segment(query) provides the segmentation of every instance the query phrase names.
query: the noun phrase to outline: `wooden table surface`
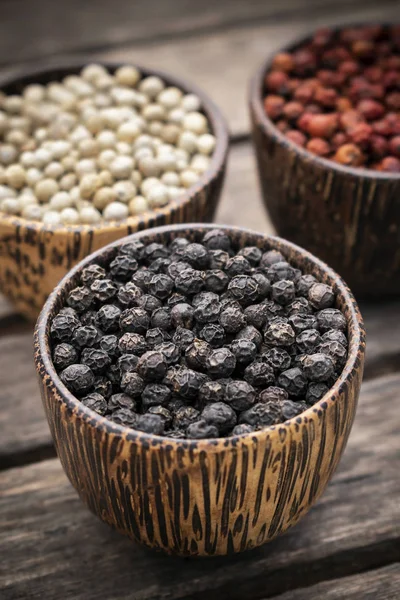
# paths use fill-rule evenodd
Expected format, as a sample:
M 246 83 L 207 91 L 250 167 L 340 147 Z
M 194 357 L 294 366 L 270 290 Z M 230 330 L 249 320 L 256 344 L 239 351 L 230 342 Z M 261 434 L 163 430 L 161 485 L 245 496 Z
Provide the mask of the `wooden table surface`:
M 347 448 L 339 468 L 323 497 L 302 522 L 273 543 L 230 559 L 179 559 L 159 555 L 131 543 L 106 527 L 85 509 L 64 475 L 53 448 L 42 408 L 32 362 L 32 327 L 24 322 L 4 300 L 0 300 L 0 598 L 4 600 L 32 598 L 88 600 L 95 599 L 213 599 L 338 600 L 387 600 L 400 598 L 400 304 L 361 305 L 367 328 L 368 342 L 365 376 L 356 420 Z M 46 0 L 3 0 L 1 4 L 0 35 L 0 67 L 7 70 L 24 63 L 82 54 L 157 67 L 187 77 L 202 86 L 221 107 L 229 121 L 232 143 L 227 178 L 217 217 L 219 223 L 241 225 L 265 232 L 273 230 L 261 203 L 249 130 L 246 100 L 248 78 L 267 53 L 283 43 L 315 27 L 327 24 L 373 20 L 392 22 L 400 17 L 400 1 L 348 0 L 232 0 L 228 1 L 148 0 L 102 2 L 74 0 L 63 3 Z

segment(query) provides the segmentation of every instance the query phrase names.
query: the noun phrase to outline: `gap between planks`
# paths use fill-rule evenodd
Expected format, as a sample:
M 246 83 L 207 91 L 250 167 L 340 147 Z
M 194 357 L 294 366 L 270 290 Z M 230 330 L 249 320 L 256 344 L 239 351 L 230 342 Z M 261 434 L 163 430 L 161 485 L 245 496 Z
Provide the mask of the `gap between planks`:
M 334 590 L 337 579 L 384 567 L 398 560 L 400 544 L 400 481 L 398 475 L 399 438 L 397 401 L 400 378 L 398 374 L 369 382 L 364 386 L 354 427 L 338 471 L 319 502 L 299 524 L 280 538 L 251 552 L 228 558 L 183 560 L 154 553 L 130 542 L 100 523 L 81 503 L 62 471 L 58 460 L 50 460 L 25 467 L 7 470 L 0 474 L 0 526 L 3 555 L 0 577 L 0 596 L 5 600 L 20 598 L 57 597 L 87 600 L 112 597 L 116 600 L 127 598 L 138 600 L 202 600 L 206 594 L 209 600 L 264 599 L 287 593 L 281 600 L 292 599 L 291 593 L 300 587 L 323 586 L 321 590 Z M 96 564 L 96 569 L 88 569 L 87 564 Z M 393 573 L 391 568 L 386 571 L 391 578 Z

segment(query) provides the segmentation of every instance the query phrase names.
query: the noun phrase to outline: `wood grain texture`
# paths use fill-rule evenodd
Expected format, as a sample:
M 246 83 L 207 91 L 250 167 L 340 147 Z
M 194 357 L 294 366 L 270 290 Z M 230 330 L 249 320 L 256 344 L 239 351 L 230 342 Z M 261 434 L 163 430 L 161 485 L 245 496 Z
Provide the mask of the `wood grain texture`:
M 246 435 L 214 440 L 175 440 L 146 434 L 116 425 L 88 409 L 63 386 L 52 365 L 48 336 L 52 319 L 65 304 L 68 293 L 79 284 L 81 270 L 93 262 L 107 267 L 116 254 L 120 242 L 109 245 L 75 267 L 49 297 L 35 328 L 35 364 L 38 372 L 43 402 L 53 439 L 64 469 L 82 499 L 95 514 L 122 533 L 147 546 L 180 555 L 225 555 L 250 549 L 269 541 L 296 523 L 321 495 L 337 466 L 352 426 L 363 373 L 365 345 L 365 334 L 361 317 L 353 297 L 339 277 L 315 257 L 284 241 L 239 229 L 227 229 L 236 251 L 245 245 L 258 245 L 262 250 L 277 249 L 294 266 L 332 286 L 336 295 L 336 305 L 346 316 L 349 342 L 348 358 L 343 371 L 328 394 L 296 419 Z M 212 225 L 167 227 L 141 232 L 130 238 L 140 240 L 145 244 L 155 242 L 167 244 L 180 234 L 197 243 Z
M 31 319 L 36 319 L 46 298 L 69 269 L 87 255 L 111 242 L 137 231 L 159 225 L 187 222 L 208 222 L 213 220 L 223 184 L 228 148 L 228 133 L 226 124 L 219 110 L 201 90 L 158 70 L 140 69 L 143 76 L 158 75 L 169 85 L 178 87 L 186 93 L 193 92 L 200 97 L 202 110 L 207 117 L 211 132 L 216 136 L 216 144 L 209 167 L 196 184 L 162 208 L 150 210 L 139 216 L 132 217 L 120 222 L 103 223 L 98 225 L 81 225 L 66 227 L 62 225 L 50 226 L 9 215 L 0 214 L 0 290 L 14 305 L 18 312 Z M 25 86 L 33 82 L 45 83 L 60 80 L 70 73 L 79 73 L 87 61 L 63 62 L 53 67 L 41 67 L 10 77 L 0 78 L 0 88 L 7 93 L 20 93 Z M 104 63 L 112 73 L 121 63 Z
M 303 10 L 282 20 L 268 19 L 264 21 L 257 19 L 251 24 L 216 30 L 209 28 L 202 34 L 155 41 L 148 45 L 132 44 L 93 54 L 93 58 L 131 62 L 137 61 L 154 68 L 162 68 L 195 82 L 206 91 L 222 110 L 228 121 L 229 128 L 234 138 L 248 136 L 250 130 L 249 113 L 247 104 L 248 86 L 251 76 L 266 58 L 284 44 L 319 27 L 344 23 L 380 20 L 395 21 L 399 13 L 398 2 L 384 0 L 378 4 L 370 3 L 349 2 L 339 11 L 337 3 L 320 2 L 318 11 L 307 5 L 308 10 Z M 259 3 L 259 7 L 268 10 L 270 2 Z M 254 3 L 245 3 L 246 10 L 254 10 Z M 230 10 L 225 10 L 225 17 L 229 16 Z M 228 5 L 231 10 L 231 0 Z
M 256 22 L 265 19 L 271 20 L 304 18 L 305 11 L 322 16 L 331 11 L 344 11 L 373 4 L 372 0 L 340 0 L 325 2 L 318 0 L 271 0 L 267 2 L 252 0 L 244 4 L 238 0 L 230 0 L 228 10 L 225 3 L 216 3 L 211 0 L 203 0 L 202 4 L 180 0 L 169 2 L 160 2 L 153 0 L 130 2 L 119 0 L 109 3 L 87 0 L 83 3 L 78 0 L 70 0 L 67 5 L 46 0 L 18 0 L 4 0 L 2 4 L 2 18 L 0 22 L 0 58 L 3 65 L 23 60 L 36 60 L 56 54 L 116 46 L 129 42 L 145 44 L 155 39 L 201 34 L 210 30 Z
M 271 597 L 299 587 L 307 587 L 328 579 L 327 589 L 336 589 L 336 578 L 370 569 L 376 569 L 397 559 L 400 545 L 400 481 L 398 474 L 399 436 L 399 416 L 397 403 L 400 378 L 399 374 L 366 383 L 363 387 L 354 426 L 344 455 L 339 468 L 321 499 L 304 520 L 283 536 L 260 548 L 236 557 L 207 560 L 183 560 L 154 553 L 134 544 L 104 526 L 83 506 L 63 472 L 57 459 L 0 472 L 0 537 L 2 541 L 2 568 L 0 572 L 0 596 L 5 600 L 46 598 L 52 599 L 96 600 L 103 598 L 146 600 L 221 599 L 239 600 Z
M 319 600 L 323 598 L 327 600 L 398 600 L 399 596 L 400 582 L 400 563 L 396 562 L 383 568 L 318 584 L 309 588 L 295 590 L 275 597 L 274 600 Z
M 365 169 L 350 168 L 316 156 L 290 141 L 279 131 L 265 113 L 262 100 L 264 92 L 264 78 L 271 65 L 269 58 L 253 80 L 250 95 L 250 104 L 253 135 L 264 202 L 273 223 L 279 235 L 300 245 L 329 263 L 349 284 L 357 298 L 372 297 L 399 296 L 400 290 L 400 174 L 387 174 Z M 289 51 L 297 46 L 288 46 Z

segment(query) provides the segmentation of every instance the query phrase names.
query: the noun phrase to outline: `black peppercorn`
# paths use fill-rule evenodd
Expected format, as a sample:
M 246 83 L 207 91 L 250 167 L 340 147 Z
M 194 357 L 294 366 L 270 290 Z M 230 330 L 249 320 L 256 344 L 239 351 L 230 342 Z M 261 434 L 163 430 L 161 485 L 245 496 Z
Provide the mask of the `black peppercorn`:
M 77 287 L 70 292 L 67 298 L 67 304 L 72 308 L 79 313 L 81 313 L 89 309 L 93 303 L 94 299 L 94 296 L 90 289 L 86 287 Z
M 76 349 L 70 344 L 66 343 L 61 343 L 56 346 L 53 353 L 53 363 L 57 370 L 62 370 L 71 365 L 77 363 L 78 357 L 78 353 Z
M 117 424 L 133 428 L 137 426 L 136 425 L 139 415 L 132 410 L 127 408 L 116 409 L 112 414 L 112 420 Z
M 220 325 L 216 323 L 210 323 L 202 328 L 199 333 L 199 337 L 215 348 L 222 346 L 225 342 L 226 337 L 224 328 Z
M 126 282 L 131 278 L 138 268 L 138 263 L 136 259 L 132 256 L 122 254 L 124 255 L 118 255 L 110 264 L 109 268 L 111 276 L 119 281 Z
M 139 398 L 143 391 L 145 383 L 141 377 L 137 373 L 128 371 L 122 374 L 121 381 L 121 388 L 125 393 L 134 398 Z
M 215 402 L 207 405 L 201 413 L 201 418 L 208 423 L 216 426 L 220 434 L 225 434 L 235 426 L 237 421 L 237 417 L 235 412 L 232 407 L 223 402 Z
M 267 362 L 260 361 L 256 361 L 249 364 L 246 368 L 244 372 L 244 379 L 251 385 L 255 387 L 264 387 L 273 383 L 275 379 L 274 372 L 272 368 Z
M 123 393 L 119 393 L 111 396 L 108 401 L 108 411 L 112 412 L 119 409 L 128 409 L 132 411 L 136 411 L 137 404 L 135 400 L 127 394 Z
M 221 305 L 218 296 L 210 293 L 207 297 L 203 299 L 195 305 L 194 313 L 194 317 L 197 322 L 202 325 L 213 322 L 217 321 L 219 317 L 221 310 Z
M 59 314 L 55 316 L 52 322 L 50 329 L 50 334 L 53 340 L 63 342 L 70 342 L 74 332 L 80 325 L 79 319 L 75 316 L 70 314 L 65 313 L 63 314 Z
M 331 308 L 321 310 L 317 314 L 317 319 L 318 327 L 321 332 L 326 332 L 331 329 L 342 331 L 346 331 L 347 325 L 346 320 L 343 314 L 337 309 Z
M 231 247 L 231 242 L 229 237 L 223 230 L 219 229 L 213 229 L 205 234 L 203 237 L 202 242 L 209 250 L 218 250 L 229 251 Z
M 127 372 L 135 372 L 136 370 L 139 359 L 135 354 L 123 354 L 118 358 L 117 364 L 121 374 L 122 375 Z
M 305 357 L 303 363 L 303 367 L 304 373 L 309 380 L 313 381 L 326 381 L 333 375 L 334 369 L 334 364 L 331 358 L 326 354 L 316 353 Z
M 272 285 L 272 299 L 278 303 L 284 306 L 288 305 L 294 300 L 295 296 L 295 287 L 293 281 L 283 279 L 276 282 Z
M 316 329 L 317 325 L 317 320 L 314 315 L 302 314 L 295 313 L 288 318 L 288 322 L 297 335 L 305 330 L 312 329 Z
M 266 404 L 258 403 L 241 413 L 239 417 L 239 424 L 247 424 L 257 429 L 263 427 L 275 425 L 281 421 L 281 407 L 279 402 L 270 402 Z
M 151 328 L 158 328 L 166 331 L 170 330 L 172 326 L 171 319 L 171 309 L 167 307 L 162 307 L 155 310 L 151 315 Z
M 246 324 L 246 319 L 240 307 L 234 301 L 233 303 L 225 306 L 221 311 L 219 318 L 219 323 L 224 329 L 227 333 L 236 333 L 240 331 Z
M 61 373 L 60 377 L 65 386 L 73 393 L 82 396 L 93 389 L 94 379 L 94 375 L 91 369 L 87 365 L 79 364 L 73 364 L 64 369 Z
M 174 393 L 189 400 L 194 400 L 198 395 L 200 389 L 207 379 L 203 374 L 184 367 L 178 367 L 172 371 L 167 379 Z
M 138 286 L 131 282 L 129 282 L 125 285 L 120 287 L 117 294 L 118 300 L 123 308 L 128 308 L 141 305 L 141 299 L 143 295 L 142 290 Z
M 232 341 L 230 345 L 230 349 L 235 356 L 238 365 L 247 365 L 252 362 L 255 358 L 257 354 L 257 348 L 256 344 L 252 341 L 247 339 L 243 339 L 239 338 Z
M 194 310 L 190 304 L 186 303 L 179 303 L 175 305 L 171 308 L 171 323 L 174 328 L 183 327 L 189 329 L 193 326 Z
M 131 281 L 146 293 L 148 290 L 149 283 L 154 274 L 151 271 L 144 267 L 142 267 L 135 272 L 132 276 Z
M 160 405 L 149 406 L 151 407 L 148 410 L 148 414 L 152 414 L 156 415 L 160 417 L 164 420 L 165 426 L 165 428 L 169 427 L 172 421 L 172 415 L 170 411 L 164 406 Z
M 119 323 L 122 332 L 131 332 L 135 333 L 142 334 L 146 333 L 147 329 L 149 328 L 150 320 L 148 315 L 144 309 L 137 307 L 133 307 L 123 311 L 120 316 Z
M 166 404 L 169 400 L 171 396 L 171 392 L 169 388 L 165 385 L 158 383 L 153 383 L 151 384 L 147 384 L 144 389 L 141 397 L 144 410 L 146 410 L 151 406 L 162 405 Z
M 186 431 L 187 437 L 194 439 L 199 439 L 216 438 L 220 435 L 216 426 L 210 423 L 208 423 L 204 420 L 201 419 L 189 424 Z M 179 434 L 175 437 L 181 437 Z
M 254 403 L 257 396 L 253 387 L 245 381 L 239 380 L 233 380 L 226 385 L 225 394 L 225 402 L 231 406 L 235 411 L 244 411 L 250 408 Z
M 162 301 L 150 294 L 144 294 L 137 300 L 137 306 L 141 308 L 147 312 L 150 316 L 155 310 L 163 306 Z
M 92 264 L 87 267 L 82 271 L 81 278 L 82 284 L 87 287 L 90 287 L 93 282 L 97 279 L 106 279 L 106 271 L 100 266 L 96 264 Z
M 252 304 L 259 298 L 260 294 L 260 288 L 258 283 L 253 277 L 246 275 L 240 275 L 233 277 L 228 286 L 228 289 L 236 300 L 241 304 L 245 306 Z
M 254 427 L 248 424 L 244 423 L 237 425 L 232 429 L 231 435 L 235 436 L 238 435 L 242 435 L 251 433 L 254 431 Z
M 144 244 L 138 240 L 133 240 L 135 241 L 125 243 L 119 247 L 118 253 L 121 255 L 127 255 L 132 257 L 138 260 L 142 257 L 142 255 L 144 248 Z
M 212 351 L 211 347 L 208 343 L 203 340 L 195 338 L 193 342 L 186 348 L 185 352 L 185 356 L 186 362 L 188 367 L 199 371 L 203 371 L 207 370 L 208 364 L 208 359 Z
M 243 248 L 238 252 L 238 256 L 242 256 L 248 260 L 252 267 L 254 267 L 258 266 L 262 256 L 262 251 L 258 248 L 255 246 L 249 246 L 244 248 Z
M 80 321 L 81 325 L 95 325 L 96 321 L 97 311 L 93 310 L 89 310 L 82 313 L 80 315 Z
M 271 324 L 265 331 L 264 338 L 267 343 L 270 343 L 275 345 L 284 347 L 292 345 L 295 341 L 295 333 L 290 325 L 279 321 Z
M 315 277 L 314 276 L 310 274 L 305 274 L 307 275 L 303 275 L 297 280 L 296 285 L 296 290 L 298 295 L 304 297 L 308 297 L 309 290 L 316 281 Z
M 268 308 L 266 304 L 254 304 L 256 305 L 251 305 L 245 308 L 244 313 L 245 317 L 247 321 L 248 325 L 252 325 L 258 329 L 262 329 L 267 321 L 268 315 Z
M 209 375 L 215 378 L 228 377 L 232 374 L 236 366 L 236 359 L 234 354 L 227 348 L 219 348 L 211 351 L 211 352 L 207 358 L 207 371 Z
M 185 350 L 194 340 L 195 336 L 193 332 L 185 328 L 177 327 L 172 339 L 173 343 L 177 345 L 181 350 Z
M 314 283 L 310 288 L 308 294 L 308 298 L 311 304 L 316 310 L 320 310 L 328 308 L 332 306 L 334 302 L 335 296 L 332 287 L 328 285 L 321 283 Z
M 258 283 L 259 289 L 259 298 L 263 300 L 267 298 L 271 291 L 271 284 L 268 278 L 262 273 L 257 272 L 252 274 L 253 279 Z
M 168 366 L 176 364 L 179 360 L 181 356 L 180 350 L 178 346 L 172 342 L 164 342 L 159 344 L 154 347 L 154 351 L 155 350 L 162 353 L 166 361 Z
M 313 382 L 309 384 L 306 394 L 306 400 L 308 404 L 312 405 L 319 401 L 329 390 L 328 386 L 324 383 L 318 382 Z
M 80 360 L 82 364 L 86 365 L 96 374 L 101 374 L 107 370 L 111 363 L 111 359 L 107 353 L 104 350 L 92 348 L 86 348 L 82 351 Z
M 286 421 L 297 416 L 301 413 L 308 408 L 306 404 L 302 402 L 295 402 L 291 400 L 286 400 L 282 402 L 281 407 L 282 416 Z
M 288 264 L 288 263 L 284 261 L 282 262 L 278 262 L 273 264 L 268 268 L 267 273 L 268 277 L 272 284 L 276 283 L 278 281 L 283 280 L 287 280 L 296 281 L 300 277 L 300 273 L 295 269 Z
M 278 385 L 286 390 L 289 394 L 291 396 L 295 397 L 304 396 L 307 388 L 307 380 L 305 375 L 303 371 L 298 367 L 294 367 L 285 371 L 280 374 L 277 381 Z
M 229 282 L 229 278 L 223 270 L 217 269 L 213 269 L 205 272 L 204 283 L 206 289 L 212 292 L 217 293 L 222 293 L 226 289 Z
M 209 253 L 210 263 L 209 265 L 210 269 L 217 269 L 224 270 L 226 264 L 230 257 L 227 251 L 219 249 L 214 250 L 210 250 Z
M 334 363 L 335 367 L 342 367 L 346 361 L 347 355 L 347 351 L 345 347 L 339 342 L 335 341 L 325 341 L 320 344 L 317 349 L 319 353 L 327 354 L 331 358 Z
M 161 352 L 153 350 L 154 351 L 149 351 L 143 354 L 139 360 L 137 367 L 138 374 L 144 379 L 150 381 L 161 381 L 165 375 L 168 367 L 167 362 L 164 356 Z
M 169 337 L 166 331 L 159 328 L 152 328 L 147 330 L 145 338 L 148 349 L 154 349 L 158 345 L 163 343 Z
M 97 279 L 90 285 L 90 290 L 95 298 L 102 303 L 108 302 L 114 298 L 118 291 L 118 286 L 109 279 Z
M 136 333 L 132 333 L 128 332 L 121 336 L 118 346 L 121 353 L 124 354 L 132 354 L 140 356 L 148 349 L 146 339 L 141 335 Z
M 149 264 L 155 260 L 159 258 L 168 258 L 169 252 L 166 246 L 162 244 L 154 242 L 147 245 L 143 247 L 140 254 L 140 258 L 142 259 L 145 264 Z
M 321 338 L 321 343 L 328 342 L 339 342 L 343 347 L 347 348 L 348 344 L 348 342 L 346 336 L 343 332 L 336 329 L 330 329 L 324 333 Z
M 111 357 L 117 357 L 120 355 L 119 344 L 119 338 L 115 335 L 111 334 L 107 335 L 101 337 L 99 341 L 99 348 L 103 350 Z
M 148 289 L 149 293 L 153 295 L 161 300 L 168 298 L 172 291 L 174 286 L 173 280 L 166 274 L 161 273 L 159 274 L 154 274 L 149 283 Z
M 282 401 L 287 400 L 289 397 L 288 392 L 284 389 L 280 387 L 276 386 L 270 386 L 258 393 L 257 402 L 264 403 Z
M 284 371 L 290 368 L 292 361 L 291 357 L 287 351 L 283 348 L 279 347 L 273 347 L 268 349 L 262 354 L 260 358 L 264 361 L 268 363 L 274 370 L 276 372 Z
M 239 275 L 246 274 L 250 274 L 251 270 L 251 266 L 248 260 L 244 256 L 240 255 L 236 255 L 228 260 L 225 266 L 225 271 L 228 275 L 228 276 L 232 278 Z
M 117 306 L 110 304 L 109 306 L 108 304 L 101 307 L 97 313 L 95 323 L 100 329 L 106 333 L 112 333 L 118 330 L 121 313 L 121 311 Z
M 264 253 L 263 252 L 260 262 L 260 266 L 265 269 L 267 269 L 273 265 L 277 263 L 280 263 L 285 261 L 285 259 L 283 255 L 279 252 L 275 250 L 271 250 Z
M 236 336 L 237 340 L 241 339 L 245 340 L 250 341 L 255 344 L 255 345 L 258 350 L 261 346 L 263 339 L 261 334 L 253 325 L 248 325 L 239 331 Z
M 199 390 L 198 395 L 198 403 L 200 408 L 203 409 L 206 405 L 210 403 L 221 402 L 224 398 L 225 391 L 226 385 L 221 383 L 220 381 L 206 381 Z
M 158 258 L 150 264 L 148 268 L 152 273 L 159 274 L 166 274 L 169 266 L 171 264 L 171 260 L 168 258 Z
M 110 380 L 105 376 L 99 375 L 95 377 L 93 388 L 93 391 L 98 393 L 102 396 L 107 400 L 109 399 L 113 392 L 113 386 Z
M 296 342 L 298 349 L 301 353 L 308 354 L 312 354 L 315 350 L 321 341 L 321 337 L 319 333 L 316 329 L 306 329 L 297 335 Z
M 148 413 L 138 416 L 134 426 L 136 430 L 142 431 L 146 433 L 158 435 L 163 435 L 165 428 L 165 423 L 164 419 L 160 416 L 155 414 Z
M 107 403 L 104 397 L 98 393 L 94 392 L 86 396 L 81 400 L 84 405 L 88 408 L 98 413 L 99 415 L 104 416 L 107 411 Z
M 79 327 L 73 332 L 72 339 L 72 343 L 76 348 L 80 349 L 86 347 L 93 347 L 98 344 L 101 338 L 100 332 L 95 326 L 91 325 Z

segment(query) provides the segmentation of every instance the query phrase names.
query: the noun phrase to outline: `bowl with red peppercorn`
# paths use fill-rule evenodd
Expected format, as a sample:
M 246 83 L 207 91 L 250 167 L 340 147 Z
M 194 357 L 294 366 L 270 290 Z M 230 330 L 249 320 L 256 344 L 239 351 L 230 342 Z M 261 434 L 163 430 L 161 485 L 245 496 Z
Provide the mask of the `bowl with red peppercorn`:
M 94 64 L 81 60 L 76 62 L 63 61 L 1 76 L 0 84 L 0 290 L 23 315 L 36 319 L 48 294 L 71 267 L 93 251 L 117 239 L 144 228 L 193 220 L 212 221 L 223 184 L 228 146 L 228 131 L 223 116 L 211 100 L 195 85 L 156 70 L 115 63 Z
M 323 29 L 283 49 L 264 63 L 251 82 L 250 106 L 253 134 L 264 203 L 279 234 L 301 245 L 325 260 L 343 276 L 357 297 L 380 297 L 400 294 L 400 263 L 398 258 L 400 240 L 400 26 L 369 25 L 336 29 Z
M 177 555 L 223 555 L 239 552 L 264 544 L 297 523 L 318 499 L 336 469 L 352 426 L 363 373 L 365 336 L 362 319 L 353 296 L 339 276 L 313 255 L 282 239 L 237 228 L 197 224 L 163 227 L 137 233 L 105 247 L 78 264 L 59 284 L 45 304 L 35 329 L 35 359 L 44 406 L 52 436 L 65 472 L 87 506 L 105 522 L 140 544 Z

